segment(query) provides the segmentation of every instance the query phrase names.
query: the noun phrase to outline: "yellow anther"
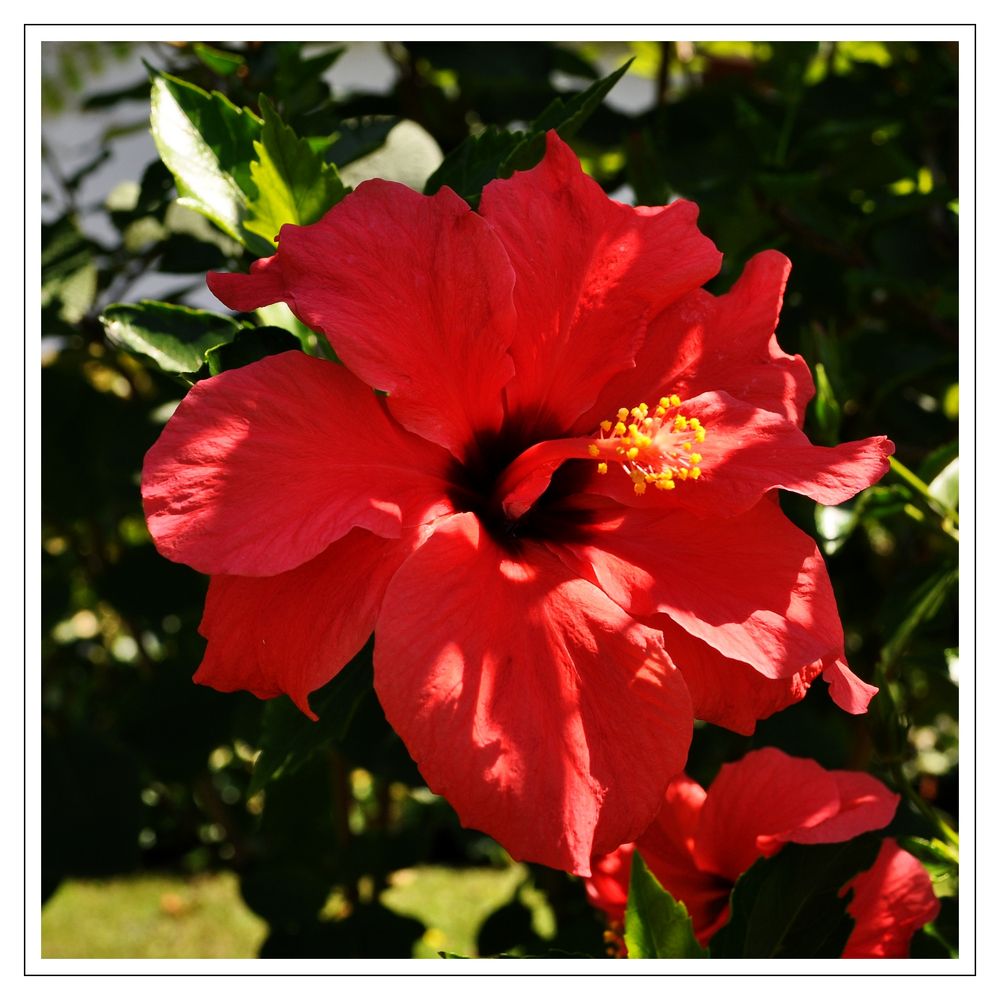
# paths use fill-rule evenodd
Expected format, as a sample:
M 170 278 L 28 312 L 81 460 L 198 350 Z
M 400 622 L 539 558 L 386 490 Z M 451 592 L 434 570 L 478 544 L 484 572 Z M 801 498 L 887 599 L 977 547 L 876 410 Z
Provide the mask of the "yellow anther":
M 618 421 L 605 420 L 600 423 L 599 436 L 587 444 L 588 455 L 599 460 L 597 468 L 598 474 L 606 475 L 611 464 L 618 464 L 631 480 L 636 495 L 643 496 L 651 483 L 657 490 L 668 491 L 676 489 L 679 482 L 698 479 L 701 474 L 702 455 L 693 450 L 695 443 L 705 441 L 707 432 L 698 419 L 680 412 L 681 399 L 675 394 L 660 397 L 652 413 L 648 404 L 640 403 L 630 408 L 621 407 L 617 412 Z

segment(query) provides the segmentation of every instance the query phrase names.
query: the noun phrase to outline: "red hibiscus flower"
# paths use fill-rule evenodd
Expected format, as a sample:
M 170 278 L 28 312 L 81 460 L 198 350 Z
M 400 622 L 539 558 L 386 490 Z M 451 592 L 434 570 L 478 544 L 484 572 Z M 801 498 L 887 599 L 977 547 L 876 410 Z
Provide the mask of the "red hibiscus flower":
M 759 254 L 730 293 L 717 299 L 699 289 L 718 270 L 720 254 L 695 226 L 696 207 L 682 200 L 663 208 L 631 208 L 608 199 L 553 132 L 539 167 L 487 185 L 477 213 L 448 188 L 428 198 L 395 183 L 368 181 L 311 227 L 283 226 L 278 252 L 243 275 L 210 275 L 209 286 L 230 307 L 243 311 L 284 300 L 304 323 L 327 337 L 342 365 L 288 352 L 201 382 L 190 391 L 145 459 L 143 493 L 149 527 L 160 552 L 212 576 L 201 630 L 209 645 L 196 679 L 223 691 L 246 689 L 264 698 L 286 693 L 308 714 L 308 694 L 330 680 L 375 630 L 375 687 L 382 706 L 432 789 L 450 799 L 463 822 L 493 835 L 515 856 L 586 874 L 591 857 L 637 837 L 654 816 L 668 781 L 684 767 L 694 714 L 740 730 L 800 697 L 820 670 L 847 711 L 863 711 L 874 689 L 855 679 L 844 664 L 842 632 L 826 570 L 813 542 L 784 519 L 774 496 L 780 486 L 831 504 L 847 499 L 883 475 L 892 445 L 881 437 L 828 449 L 812 446 L 799 428 L 812 384 L 803 360 L 783 355 L 772 337 L 789 264 L 779 253 Z
M 638 848 L 650 869 L 666 890 L 688 907 L 699 943 L 705 945 L 728 920 L 729 895 L 737 878 L 759 858 L 775 855 L 785 843 L 814 844 L 844 842 L 862 833 L 883 828 L 891 821 L 900 799 L 875 778 L 860 772 L 826 770 L 812 760 L 792 757 L 773 748 L 750 752 L 741 761 L 723 766 L 708 792 L 684 774 L 671 781 L 656 820 L 637 841 L 594 861 L 593 872 L 586 885 L 589 899 L 617 924 L 624 919 L 633 850 Z M 844 951 L 844 958 L 907 957 L 912 934 L 937 916 L 940 906 L 921 862 L 885 838 L 873 866 L 850 881 L 842 891 L 854 890 L 847 909 L 855 924 Z

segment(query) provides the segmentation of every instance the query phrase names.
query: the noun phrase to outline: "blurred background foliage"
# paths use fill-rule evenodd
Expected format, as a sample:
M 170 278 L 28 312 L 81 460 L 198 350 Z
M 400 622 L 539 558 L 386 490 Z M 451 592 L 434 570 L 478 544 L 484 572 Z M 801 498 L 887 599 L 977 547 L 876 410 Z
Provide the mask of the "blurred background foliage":
M 206 375 L 204 348 L 231 341 L 217 365 L 244 363 L 234 322 L 171 313 L 193 330 L 104 327 L 110 304 L 153 297 L 175 304 L 219 310 L 203 284 L 207 269 L 241 269 L 267 249 L 228 234 L 177 201 L 176 183 L 149 139 L 150 69 L 173 75 L 267 116 L 260 94 L 317 156 L 317 178 L 333 163 L 346 185 L 377 174 L 430 190 L 448 182 L 474 203 L 484 180 L 537 158 L 530 125 L 574 117 L 572 142 L 586 168 L 613 197 L 643 205 L 690 197 L 701 206 L 700 226 L 727 255 L 712 290 L 725 291 L 753 253 L 772 246 L 786 252 L 794 266 L 779 330 L 782 347 L 807 357 L 819 388 L 806 428 L 822 444 L 887 433 L 897 447 L 894 472 L 848 505 L 828 510 L 796 496 L 782 497 L 784 509 L 824 548 L 845 624 L 848 655 L 856 672 L 884 689 L 866 718 L 836 711 L 820 682 L 803 702 L 762 723 L 752 738 L 699 724 L 688 768 L 703 783 L 752 746 L 774 745 L 831 766 L 869 769 L 907 796 L 891 829 L 926 861 L 945 904 L 936 927 L 916 937 L 914 955 L 953 955 L 957 940 L 956 867 L 940 843 L 957 824 L 958 730 L 957 44 L 892 42 L 394 43 L 65 43 L 44 45 L 42 330 L 43 396 L 43 953 L 48 956 L 377 956 L 604 954 L 603 926 L 577 880 L 539 866 L 515 864 L 495 842 L 459 826 L 448 804 L 428 791 L 373 697 L 369 649 L 313 700 L 323 720 L 314 726 L 284 700 L 265 704 L 246 694 L 222 695 L 190 683 L 204 646 L 197 632 L 206 581 L 157 555 L 144 528 L 138 489 L 142 458 L 191 380 Z M 290 335 L 315 352 L 315 341 L 281 310 L 260 318 L 283 350 Z M 615 86 L 596 83 L 632 58 Z

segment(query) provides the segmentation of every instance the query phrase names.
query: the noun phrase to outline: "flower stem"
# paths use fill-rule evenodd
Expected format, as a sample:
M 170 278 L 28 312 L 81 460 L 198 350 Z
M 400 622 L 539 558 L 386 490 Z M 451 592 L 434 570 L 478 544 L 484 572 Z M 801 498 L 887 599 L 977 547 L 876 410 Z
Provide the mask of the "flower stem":
M 910 486 L 917 491 L 929 507 L 937 514 L 943 518 L 942 529 L 958 541 L 959 514 L 954 509 L 934 496 L 930 491 L 928 486 L 914 473 L 894 457 L 890 455 L 889 460 L 891 469 Z

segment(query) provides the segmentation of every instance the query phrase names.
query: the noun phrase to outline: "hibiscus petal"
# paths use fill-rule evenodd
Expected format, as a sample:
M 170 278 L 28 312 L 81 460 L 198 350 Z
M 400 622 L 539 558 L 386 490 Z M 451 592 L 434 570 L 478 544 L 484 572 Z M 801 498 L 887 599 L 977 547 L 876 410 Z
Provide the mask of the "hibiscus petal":
M 697 206 L 681 200 L 663 208 L 632 208 L 610 200 L 596 183 L 584 174 L 576 156 L 555 132 L 548 133 L 546 155 L 537 167 L 488 184 L 483 192 L 479 210 L 501 238 L 517 275 L 514 292 L 518 318 L 517 333 L 511 347 L 517 374 L 506 390 L 510 409 L 535 425 L 567 429 L 579 414 L 591 406 L 610 375 L 632 365 L 649 319 L 679 297 L 704 283 L 718 271 L 722 256 L 696 226 Z
M 404 426 L 464 457 L 477 432 L 496 430 L 502 417 L 501 391 L 514 372 L 508 350 L 516 320 L 512 302 L 513 272 L 504 249 L 490 227 L 449 188 L 427 198 L 398 183 L 372 179 L 362 184 L 313 226 L 282 226 L 277 255 L 245 275 L 211 274 L 208 285 L 222 301 L 234 308 L 258 307 L 270 301 L 285 300 L 306 325 L 325 334 L 343 362 L 366 383 L 390 394 L 390 410 Z
M 205 573 L 262 576 L 284 572 L 312 559 L 356 525 L 386 537 L 399 537 L 404 524 L 418 523 L 451 509 L 444 498 L 445 478 L 452 459 L 446 452 L 401 429 L 387 414 L 383 403 L 362 383 L 341 366 L 296 352 L 287 352 L 197 383 L 188 393 L 145 458 L 142 491 L 148 526 L 160 553 Z
M 683 681 L 663 651 L 659 634 L 636 623 L 592 584 L 576 577 L 542 546 L 526 543 L 516 553 L 499 547 L 470 513 L 440 520 L 430 538 L 406 561 L 389 585 L 376 629 L 375 684 L 389 722 L 402 737 L 430 787 L 450 800 L 464 824 L 491 833 L 516 857 L 587 875 L 591 858 L 635 838 L 652 820 L 669 779 L 683 768 L 692 730 L 691 705 Z M 464 734 L 460 753 L 456 751 L 456 734 Z
M 845 771 L 830 771 L 830 775 L 836 784 L 840 800 L 839 809 L 835 815 L 819 823 L 804 826 L 781 835 L 783 841 L 805 844 L 835 843 L 849 840 L 863 833 L 884 828 L 891 822 L 899 802 L 899 796 L 891 792 L 881 781 L 863 772 Z
M 611 921 L 623 921 L 627 902 L 632 860 L 635 844 L 629 843 L 608 854 L 592 859 L 591 874 L 585 881 L 585 888 L 588 899 L 592 905 L 604 911 Z
M 622 406 L 632 407 L 643 401 L 651 405 L 662 396 L 676 393 L 684 400 L 710 390 L 723 391 L 754 406 L 779 414 L 800 426 L 814 389 L 808 367 L 801 357 L 788 355 L 779 348 L 774 333 L 791 264 L 783 254 L 769 249 L 753 257 L 729 292 L 717 298 L 703 289 L 694 290 L 651 321 L 644 343 L 635 357 L 635 367 L 618 374 L 604 387 L 595 406 L 577 421 L 577 432 L 590 431 Z
M 813 760 L 792 757 L 772 747 L 747 753 L 739 762 L 724 765 L 712 784 L 701 812 L 694 852 L 698 866 L 734 881 L 760 857 L 776 853 L 789 831 L 815 825 L 837 814 L 841 804 L 838 785 L 828 772 Z
M 688 907 L 696 926 L 710 923 L 716 918 L 720 893 L 724 905 L 732 886 L 696 868 L 692 852 L 700 811 L 706 796 L 704 789 L 683 773 L 672 780 L 666 790 L 661 808 L 656 818 L 635 844 L 626 844 L 607 855 L 593 859 L 591 876 L 586 883 L 587 894 L 592 904 L 604 910 L 612 920 L 623 920 L 627 899 L 633 851 L 637 846 L 647 865 L 663 887 Z
M 773 679 L 765 676 L 746 663 L 723 656 L 711 646 L 688 633 L 665 615 L 655 618 L 655 625 L 662 630 L 666 649 L 682 674 L 689 690 L 696 718 L 744 735 L 753 735 L 758 721 L 764 719 L 804 698 L 812 681 L 823 670 L 819 663 L 804 667 L 790 677 Z
M 660 612 L 728 658 L 745 662 L 769 678 L 789 678 L 811 664 L 843 650 L 843 633 L 823 559 L 813 540 L 793 526 L 768 497 L 738 517 L 709 522 L 682 510 L 623 509 L 587 526 L 584 540 L 555 549 L 579 574 L 595 581 L 615 602 L 640 619 Z
M 938 916 L 940 904 L 935 896 L 929 876 L 917 859 L 897 846 L 892 840 L 885 839 L 872 869 L 858 875 L 845 887 L 844 893 L 853 888 L 854 894 L 846 909 L 856 922 L 843 953 L 843 958 L 908 958 L 911 938 L 915 932 Z
M 200 631 L 208 640 L 207 651 L 194 680 L 221 691 L 247 690 L 264 699 L 287 693 L 303 712 L 315 719 L 308 703 L 308 694 L 326 683 L 359 651 L 372 632 L 385 588 L 410 549 L 400 541 L 383 539 L 356 528 L 304 565 L 272 577 L 215 576 L 211 579 Z
M 695 862 L 695 843 L 707 794 L 697 782 L 683 774 L 671 781 L 665 794 L 663 805 L 655 820 L 639 838 L 636 845 L 650 869 L 667 891 L 686 905 L 699 941 L 703 944 L 721 922 L 727 912 L 732 883 L 730 879 L 700 869 Z
M 871 700 L 878 691 L 878 688 L 863 681 L 852 672 L 841 655 L 830 662 L 824 667 L 823 676 L 828 683 L 830 695 L 838 707 L 851 714 L 865 714 Z

